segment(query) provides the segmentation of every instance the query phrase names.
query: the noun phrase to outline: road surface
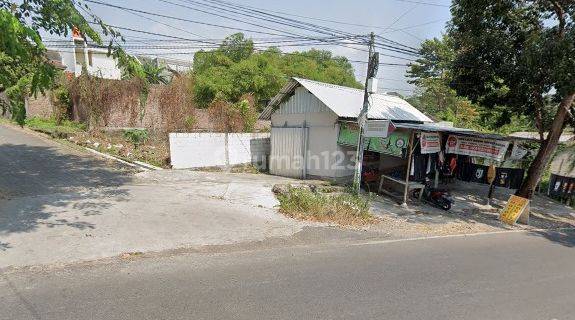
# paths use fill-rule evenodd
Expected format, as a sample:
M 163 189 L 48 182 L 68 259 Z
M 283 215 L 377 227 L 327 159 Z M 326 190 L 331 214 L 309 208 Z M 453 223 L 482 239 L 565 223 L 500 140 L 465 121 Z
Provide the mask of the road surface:
M 323 245 L 218 253 L 188 254 L 163 257 L 138 258 L 103 264 L 74 266 L 62 269 L 45 271 L 23 270 L 3 274 L 0 278 L 0 318 L 16 320 L 27 319 L 323 319 L 573 319 L 575 314 L 575 235 L 572 231 L 559 233 L 512 233 L 391 242 L 351 243 L 344 245 Z
M 113 162 L 104 161 L 93 155 L 16 127 L 0 125 L 0 269 L 8 267 L 61 263 L 106 258 L 129 252 L 161 251 L 184 247 L 227 244 L 256 241 L 272 237 L 287 237 L 299 232 L 305 224 L 287 218 L 272 209 L 278 203 L 271 190 L 273 184 L 292 180 L 266 175 L 243 175 L 167 170 L 135 174 Z

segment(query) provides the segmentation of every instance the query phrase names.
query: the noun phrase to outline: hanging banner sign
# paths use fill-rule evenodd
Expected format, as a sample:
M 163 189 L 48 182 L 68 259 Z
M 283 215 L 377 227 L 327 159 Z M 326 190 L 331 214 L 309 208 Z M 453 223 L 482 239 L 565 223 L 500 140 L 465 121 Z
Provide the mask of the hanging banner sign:
M 503 210 L 500 214 L 500 220 L 508 224 L 513 225 L 519 220 L 525 224 L 529 224 L 529 199 L 524 198 L 512 195 Z
M 440 138 L 439 133 L 434 132 L 432 133 L 426 132 L 422 132 L 420 136 L 421 155 L 422 154 L 426 154 L 437 153 L 441 150 L 440 143 Z
M 503 161 L 510 143 L 506 141 L 485 139 L 450 135 L 447 141 L 446 151 L 447 153 L 463 155 L 473 156 L 496 160 L 497 161 Z
M 409 133 L 401 131 L 394 131 L 385 138 L 380 138 L 376 137 L 366 138 L 364 145 L 365 150 L 367 150 L 379 153 L 386 154 L 398 157 L 404 157 L 406 152 L 405 151 L 409 142 Z M 341 124 L 338 137 L 338 144 L 348 146 L 357 147 L 358 137 L 358 129 L 346 124 Z
M 529 152 L 530 151 L 524 148 L 523 148 L 519 142 L 514 142 L 511 154 L 509 158 L 511 160 L 520 160 L 524 158 Z

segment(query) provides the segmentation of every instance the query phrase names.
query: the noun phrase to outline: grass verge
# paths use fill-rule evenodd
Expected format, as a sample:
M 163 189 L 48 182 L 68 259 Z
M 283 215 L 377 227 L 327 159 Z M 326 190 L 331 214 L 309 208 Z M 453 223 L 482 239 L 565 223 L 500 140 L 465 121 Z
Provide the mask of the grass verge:
M 26 119 L 25 125 L 31 129 L 48 134 L 54 137 L 64 138 L 71 134 L 82 132 L 86 131 L 86 125 L 72 121 L 66 120 L 60 121 L 62 122 L 58 124 L 55 119 L 34 117 L 32 118 Z
M 355 195 L 348 192 L 330 194 L 326 194 L 306 188 L 290 187 L 286 191 L 278 194 L 277 196 L 280 203 L 280 212 L 287 216 L 295 219 L 319 222 L 331 222 L 346 226 L 353 225 L 365 225 L 377 222 L 377 220 L 369 211 L 369 200 L 359 195 Z

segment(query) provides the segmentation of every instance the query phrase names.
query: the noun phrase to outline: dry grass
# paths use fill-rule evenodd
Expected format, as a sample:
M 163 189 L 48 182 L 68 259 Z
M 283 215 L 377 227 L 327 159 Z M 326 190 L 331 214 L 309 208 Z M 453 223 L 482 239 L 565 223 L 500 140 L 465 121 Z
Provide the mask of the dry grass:
M 326 194 L 305 188 L 301 188 L 289 187 L 286 192 L 278 194 L 278 199 L 280 203 L 280 212 L 287 216 L 295 219 L 318 222 L 335 223 L 345 226 L 359 226 L 375 223 L 379 220 L 369 212 L 369 200 L 357 195 L 346 192 L 342 193 Z

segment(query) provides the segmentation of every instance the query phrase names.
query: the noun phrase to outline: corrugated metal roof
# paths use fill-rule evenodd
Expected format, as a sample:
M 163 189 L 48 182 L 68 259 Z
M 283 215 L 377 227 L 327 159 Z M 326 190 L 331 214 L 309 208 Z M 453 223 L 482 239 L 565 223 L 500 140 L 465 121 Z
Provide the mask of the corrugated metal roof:
M 304 87 L 341 118 L 357 118 L 363 106 L 364 91 L 359 89 L 352 88 L 330 84 L 299 78 L 293 78 L 282 89 L 270 102 L 260 116 L 260 119 L 270 119 L 273 112 L 281 103 L 292 94 L 295 89 L 300 85 Z M 399 97 L 380 93 L 371 95 L 371 104 L 368 116 L 371 119 L 386 119 L 400 121 L 433 122 L 432 120 L 407 102 Z
M 498 140 L 514 141 L 517 140 L 533 141 L 534 139 L 527 138 L 523 137 L 517 137 L 507 136 L 491 133 L 487 133 L 475 131 L 470 129 L 453 127 L 443 126 L 439 125 L 435 123 L 417 124 L 411 123 L 393 123 L 398 128 L 408 129 L 427 132 L 443 132 L 453 134 L 469 136 L 480 138 Z

